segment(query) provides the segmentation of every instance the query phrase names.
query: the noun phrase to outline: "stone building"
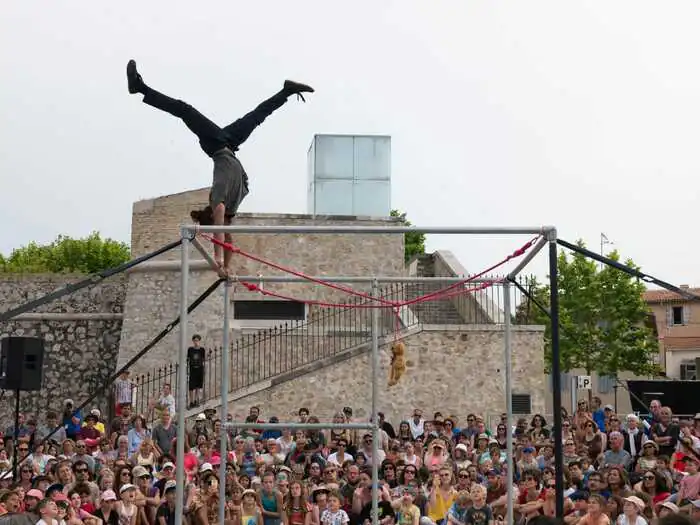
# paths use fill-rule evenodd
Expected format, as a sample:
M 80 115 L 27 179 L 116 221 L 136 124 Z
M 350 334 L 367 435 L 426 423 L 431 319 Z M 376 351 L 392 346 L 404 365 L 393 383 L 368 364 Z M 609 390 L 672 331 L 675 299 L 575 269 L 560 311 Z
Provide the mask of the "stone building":
M 352 405 L 359 417 L 367 417 L 370 405 L 369 353 L 371 310 L 366 308 L 301 306 L 298 310 L 269 316 L 275 300 L 237 286 L 234 293 L 235 332 L 230 350 L 232 386 L 228 409 L 240 417 L 254 403 L 266 414 L 290 419 L 300 406 L 310 407 L 320 418 L 330 418 L 339 408 Z M 381 332 L 379 387 L 380 408 L 393 420 L 404 417 L 417 405 L 428 413 L 437 410 L 463 417 L 474 411 L 496 418 L 505 408 L 503 377 L 503 312 L 498 309 L 500 289 L 488 290 L 392 310 L 382 310 L 379 324 Z M 178 248 L 134 269 L 129 274 L 50 306 L 46 311 L 70 314 L 77 318 L 25 318 L 1 327 L 3 334 L 38 333 L 50 340 L 45 392 L 31 397 L 26 408 L 39 411 L 57 407 L 66 396 L 80 402 L 112 372 L 129 360 L 179 314 L 180 280 Z M 234 241 L 244 251 L 310 275 L 455 276 L 468 274 L 450 252 L 439 251 L 404 264 L 404 238 L 399 233 L 378 235 L 241 235 Z M 179 238 L 179 225 L 187 221 L 190 209 L 206 204 L 208 188 L 136 202 L 132 210 L 132 255 L 140 256 Z M 543 327 L 515 326 L 513 336 L 513 389 L 520 412 L 544 412 L 546 384 L 543 360 Z M 190 315 L 188 331 L 201 334 L 209 351 L 205 384 L 206 406 L 220 406 L 219 389 L 223 316 L 222 293 L 216 292 Z M 137 385 L 135 400 L 142 411 L 165 382 L 176 383 L 177 328 L 130 368 Z M 240 214 L 237 224 L 342 224 L 395 225 L 394 219 L 277 214 Z M 360 306 L 366 301 L 316 284 L 265 284 L 265 288 L 287 296 Z M 59 285 L 40 275 L 17 283 L 10 278 L 0 284 L 0 301 L 11 307 Z M 389 344 L 401 336 L 407 347 L 409 368 L 399 384 L 388 389 Z M 193 248 L 189 296 L 191 302 L 217 278 Z M 388 284 L 380 286 L 380 294 L 393 299 L 414 298 L 435 289 L 435 285 Z M 280 272 L 236 254 L 233 263 L 239 275 L 274 275 Z M 87 320 L 77 313 L 101 314 Z

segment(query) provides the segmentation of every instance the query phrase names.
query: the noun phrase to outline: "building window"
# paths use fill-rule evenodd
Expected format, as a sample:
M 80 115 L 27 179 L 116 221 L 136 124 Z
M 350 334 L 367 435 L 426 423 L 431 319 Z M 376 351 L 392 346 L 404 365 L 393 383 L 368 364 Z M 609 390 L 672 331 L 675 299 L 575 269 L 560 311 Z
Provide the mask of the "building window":
M 671 324 L 674 326 L 683 325 L 685 324 L 684 315 L 684 306 L 673 306 L 671 314 Z
M 306 306 L 303 302 L 279 300 L 236 300 L 234 303 L 234 318 L 238 320 L 251 321 L 303 321 L 306 317 Z

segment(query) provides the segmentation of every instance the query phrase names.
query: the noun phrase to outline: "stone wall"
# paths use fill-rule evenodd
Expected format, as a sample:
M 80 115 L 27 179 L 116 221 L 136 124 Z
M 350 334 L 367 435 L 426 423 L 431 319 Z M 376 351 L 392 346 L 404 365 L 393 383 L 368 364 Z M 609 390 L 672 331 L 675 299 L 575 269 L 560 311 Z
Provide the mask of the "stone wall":
M 117 276 L 96 285 L 67 296 L 37 309 L 32 314 L 21 316 L 5 323 L 0 323 L 0 337 L 14 336 L 34 336 L 43 338 L 46 342 L 43 388 L 40 392 L 21 393 L 21 404 L 23 411 L 42 414 L 49 409 L 62 410 L 63 399 L 70 398 L 79 404 L 100 386 L 104 385 L 108 377 L 115 372 L 122 323 L 121 318 L 126 290 L 126 276 Z M 0 308 L 5 311 L 42 296 L 84 277 L 80 275 L 20 275 L 2 274 L 0 278 Z M 7 391 L 0 404 L 0 421 L 10 423 L 14 412 L 14 394 Z M 89 408 L 98 407 L 104 411 L 107 407 L 107 397 L 101 394 Z
M 505 412 L 503 341 L 503 327 L 488 325 L 455 326 L 426 325 L 421 332 L 406 338 L 407 358 L 411 363 L 398 385 L 388 389 L 387 382 L 390 357 L 387 346 L 380 349 L 379 397 L 378 405 L 390 421 L 397 422 L 409 415 L 414 408 L 420 407 L 427 415 L 439 410 L 444 414 L 453 414 L 463 420 L 470 411 L 487 415 Z M 259 406 L 265 419 L 275 414 L 282 421 L 296 420 L 297 410 L 304 405 L 322 420 L 328 420 L 344 406 L 352 406 L 356 418 L 366 420 L 371 410 L 370 354 L 368 352 L 237 400 L 228 407 L 237 421 L 245 418 L 251 405 Z M 546 380 L 544 373 L 544 356 L 543 329 L 539 327 L 517 326 L 512 331 L 513 394 L 530 394 L 532 401 L 532 413 L 545 411 Z
M 403 275 L 404 236 L 398 233 L 381 235 L 239 235 L 235 241 L 243 250 L 310 275 Z M 179 314 L 180 288 L 180 271 L 149 271 L 130 274 L 118 364 L 123 364 Z M 142 255 L 178 238 L 180 224 L 188 222 L 190 209 L 207 204 L 208 189 L 204 189 L 134 203 L 132 226 L 132 251 L 134 256 Z M 393 219 L 366 219 L 354 217 L 313 217 L 306 215 L 272 214 L 239 214 L 236 224 L 275 225 L 376 225 L 399 224 Z M 190 316 L 188 331 L 202 335 L 207 346 L 221 345 L 223 317 L 222 292 L 217 291 Z M 342 302 L 349 298 L 346 294 L 316 285 L 286 284 L 265 284 L 266 289 L 297 298 Z M 133 368 L 137 374 L 177 359 L 178 332 L 176 329 Z M 237 275 L 278 275 L 282 273 L 237 254 L 232 262 Z M 216 279 L 212 271 L 192 271 L 189 282 L 189 302 L 195 299 Z M 260 298 L 260 294 L 252 294 L 239 287 L 235 290 L 238 298 Z M 163 260 L 180 259 L 179 249 L 158 257 Z M 200 255 L 193 248 L 190 258 L 201 259 Z

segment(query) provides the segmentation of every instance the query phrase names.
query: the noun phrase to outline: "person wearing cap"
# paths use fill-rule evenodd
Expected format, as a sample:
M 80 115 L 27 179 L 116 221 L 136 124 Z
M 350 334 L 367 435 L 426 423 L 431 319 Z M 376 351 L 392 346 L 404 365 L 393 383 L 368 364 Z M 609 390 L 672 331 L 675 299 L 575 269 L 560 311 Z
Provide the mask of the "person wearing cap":
M 201 435 L 205 436 L 206 440 L 210 439 L 210 431 L 207 424 L 207 418 L 205 413 L 201 412 L 194 417 L 194 421 L 192 426 L 188 434 L 189 443 L 194 444 L 198 443 L 198 437 Z
M 108 489 L 102 492 L 99 503 L 99 508 L 92 514 L 101 520 L 103 525 L 119 525 L 119 517 L 115 509 L 117 497 L 113 490 Z
M 241 508 L 241 525 L 263 525 L 263 517 L 259 507 L 257 492 L 252 489 L 243 490 Z
M 94 408 L 90 411 L 90 415 L 96 416 L 96 422 L 94 426 L 104 436 L 106 431 L 104 424 L 101 420 L 101 412 L 98 408 Z M 83 422 L 83 427 L 87 425 Z M 87 416 L 85 419 L 87 420 Z
M 164 496 L 163 494 L 164 499 L 158 508 L 156 515 L 156 521 L 158 525 L 175 525 L 176 487 L 178 486 L 174 480 L 168 480 L 163 488 Z
M 661 519 L 670 515 L 677 514 L 681 511 L 676 504 L 669 501 L 665 501 L 658 506 L 657 514 L 659 519 Z
M 643 500 L 636 496 L 623 497 L 623 513 L 617 518 L 617 525 L 647 525 L 648 523 L 642 514 L 646 506 Z
M 160 478 L 154 483 L 154 487 L 158 489 L 160 497 L 164 497 L 165 493 L 165 488 L 170 481 L 174 482 L 175 476 L 175 465 L 171 461 L 167 461 L 162 464 L 160 474 Z
M 87 439 L 101 439 L 102 433 L 95 427 L 99 420 L 99 417 L 95 414 L 91 412 L 84 418 L 84 422 L 82 427 L 78 433 L 78 439 L 84 440 Z
M 132 478 L 138 490 L 135 501 L 137 506 L 144 509 L 150 523 L 154 521 L 157 509 L 160 504 L 160 494 L 158 488 L 151 485 L 152 477 L 150 472 L 145 466 L 137 465 L 132 470 Z
M 136 525 L 138 514 L 138 508 L 135 503 L 136 496 L 138 490 L 136 486 L 127 482 L 119 488 L 120 501 L 116 502 L 115 509 L 119 518 L 119 522 L 123 525 Z
M 40 490 L 33 488 L 26 492 L 24 499 L 25 511 L 30 512 L 34 512 L 39 502 L 44 498 L 44 494 Z
M 193 408 L 200 405 L 204 380 L 204 365 L 206 357 L 206 351 L 201 345 L 201 336 L 195 333 L 192 337 L 192 346 L 188 347 L 187 356 L 188 386 L 189 394 L 189 401 L 188 408 Z

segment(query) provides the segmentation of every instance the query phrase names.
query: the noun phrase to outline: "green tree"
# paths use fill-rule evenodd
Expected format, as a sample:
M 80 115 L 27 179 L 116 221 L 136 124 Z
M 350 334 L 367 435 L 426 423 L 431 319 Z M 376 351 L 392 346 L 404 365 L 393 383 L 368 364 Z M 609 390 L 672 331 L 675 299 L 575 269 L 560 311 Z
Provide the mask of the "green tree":
M 416 255 L 424 254 L 425 250 L 426 234 L 415 232 L 409 232 L 405 234 L 405 261 L 407 262 Z M 397 218 L 406 226 L 412 226 L 411 222 L 407 220 L 406 213 L 403 213 L 397 210 L 392 210 L 390 216 Z
M 598 264 L 578 253 L 568 256 L 562 250 L 558 257 L 558 272 L 561 370 L 566 372 L 576 369 L 584 369 L 588 375 L 595 372 L 601 375 L 615 376 L 620 372 L 627 371 L 644 376 L 657 374 L 659 370 L 653 359 L 658 353 L 658 342 L 649 320 L 650 312 L 643 298 L 644 284 L 625 273 L 606 265 L 601 269 Z M 546 325 L 546 358 L 547 368 L 551 368 L 550 318 L 527 299 L 517 308 L 516 317 L 520 322 Z M 525 285 L 537 301 L 549 309 L 551 289 L 532 280 Z M 617 262 L 621 258 L 615 250 L 607 256 Z M 628 260 L 624 264 L 637 269 L 632 260 Z
M 103 239 L 96 231 L 83 239 L 76 239 L 66 236 L 59 236 L 53 243 L 42 245 L 33 242 L 14 250 L 7 257 L 0 255 L 0 271 L 7 273 L 96 273 L 123 263 L 130 259 L 130 252 L 128 244 L 109 239 Z

